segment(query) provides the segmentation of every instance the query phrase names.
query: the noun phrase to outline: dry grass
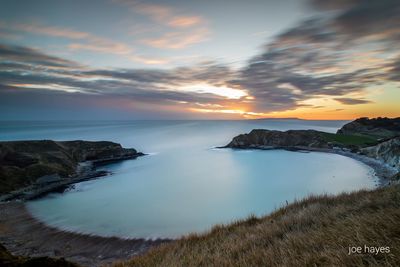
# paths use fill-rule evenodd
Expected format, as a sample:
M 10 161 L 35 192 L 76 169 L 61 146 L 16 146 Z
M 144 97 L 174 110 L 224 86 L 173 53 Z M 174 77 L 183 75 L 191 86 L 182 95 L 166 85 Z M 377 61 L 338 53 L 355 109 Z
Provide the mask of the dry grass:
M 400 186 L 396 185 L 371 191 L 363 191 L 335 196 L 312 196 L 304 200 L 296 202 L 280 209 L 268 216 L 261 218 L 252 217 L 226 226 L 217 226 L 207 234 L 201 235 L 191 235 L 171 243 L 159 246 L 152 249 L 144 255 L 136 257 L 127 262 L 119 263 L 115 265 L 119 267 L 126 266 L 226 266 L 400 266 Z M 348 255 L 349 246 L 365 246 L 390 246 L 390 253 L 381 253 L 376 255 L 363 253 Z

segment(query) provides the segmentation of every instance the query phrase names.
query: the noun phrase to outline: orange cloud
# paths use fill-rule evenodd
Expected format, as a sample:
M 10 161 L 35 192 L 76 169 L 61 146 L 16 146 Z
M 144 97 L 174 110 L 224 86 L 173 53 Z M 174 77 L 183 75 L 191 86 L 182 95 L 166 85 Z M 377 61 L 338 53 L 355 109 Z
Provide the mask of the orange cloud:
M 174 31 L 168 31 L 160 36 L 159 37 L 142 39 L 142 43 L 156 48 L 169 49 L 179 49 L 208 40 L 210 30 L 206 26 L 206 22 L 201 16 L 184 14 L 178 9 L 168 6 L 160 4 L 147 4 L 135 1 L 115 0 L 115 2 L 129 7 L 133 12 L 148 16 L 152 20 L 159 24 L 172 28 Z M 152 32 L 160 29 L 151 27 L 150 27 Z M 146 32 L 151 30 L 140 29 L 139 32 Z
M 171 27 L 182 28 L 190 27 L 199 25 L 203 23 L 203 19 L 199 16 L 185 15 L 178 14 L 178 10 L 171 7 L 165 5 L 155 4 L 140 4 L 130 3 L 132 10 L 136 12 L 147 15 L 153 20 L 157 22 Z
M 153 47 L 165 49 L 180 49 L 185 48 L 194 44 L 208 40 L 209 36 L 209 31 L 203 27 L 202 29 L 198 29 L 193 32 L 169 32 L 159 37 L 154 38 L 142 39 L 142 43 Z
M 169 26 L 174 27 L 183 28 L 190 27 L 201 24 L 202 23 L 202 19 L 200 17 L 196 16 L 176 16 L 178 17 L 173 17 L 168 23 Z
M 144 56 L 136 55 L 135 55 L 128 57 L 133 61 L 134 61 L 149 65 L 162 65 L 167 64 L 171 61 L 169 59 L 163 58 L 148 57 Z

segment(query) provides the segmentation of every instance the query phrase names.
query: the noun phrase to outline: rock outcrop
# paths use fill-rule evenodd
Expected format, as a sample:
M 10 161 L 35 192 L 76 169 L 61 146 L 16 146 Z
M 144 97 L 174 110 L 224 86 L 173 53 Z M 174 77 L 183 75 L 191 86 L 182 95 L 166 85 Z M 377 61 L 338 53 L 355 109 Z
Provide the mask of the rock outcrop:
M 84 141 L 68 141 L 60 142 L 48 140 L 42 140 L 38 141 L 22 141 L 0 142 L 0 195 L 5 193 L 38 183 L 55 182 L 59 180 L 71 179 L 79 174 L 79 163 L 87 161 L 96 164 L 112 161 L 126 159 L 135 158 L 143 154 L 138 152 L 134 149 L 127 149 L 116 143 L 103 141 L 96 142 Z
M 17 267 L 21 267 L 23 266 L 27 267 L 31 266 L 32 267 L 36 266 L 49 267 L 79 267 L 76 263 L 69 262 L 62 258 L 57 259 L 48 257 L 31 257 L 15 256 L 10 253 L 4 246 L 0 244 L 0 266 Z
M 32 257 L 15 256 L 10 253 L 4 246 L 0 244 L 0 266 L 6 266 L 13 267 L 24 266 L 28 267 L 31 266 L 60 267 L 80 267 L 76 263 L 69 262 L 62 258 L 57 259 L 48 257 Z
M 374 146 L 367 147 L 360 150 L 361 152 L 369 157 L 377 159 L 392 167 L 398 169 L 396 170 L 400 171 L 400 137 L 396 137 L 380 143 Z
M 318 131 L 312 130 L 290 130 L 286 132 L 271 130 L 256 129 L 247 134 L 242 134 L 235 137 L 233 139 L 226 147 L 233 148 L 261 148 L 265 149 L 272 148 L 300 148 L 304 147 L 315 148 L 331 148 L 333 145 L 324 138 L 323 133 Z
M 347 153 L 351 152 L 361 154 L 374 159 L 386 164 L 391 174 L 394 170 L 400 172 L 400 136 L 395 136 L 400 130 L 399 122 L 400 118 L 394 119 L 383 118 L 371 119 L 367 119 L 361 118 L 347 124 L 336 134 L 329 133 L 312 130 L 303 130 L 275 131 L 259 129 L 253 130 L 247 134 L 242 134 L 234 137 L 230 143 L 224 147 L 230 148 L 253 149 L 251 148 L 264 149 L 313 150 L 340 153 Z
M 400 135 L 400 118 L 383 118 L 380 117 L 371 119 L 367 118 L 360 118 L 353 121 L 344 125 L 342 128 L 337 131 L 337 134 L 355 135 L 361 135 L 373 137 L 377 139 L 385 139 L 394 137 Z

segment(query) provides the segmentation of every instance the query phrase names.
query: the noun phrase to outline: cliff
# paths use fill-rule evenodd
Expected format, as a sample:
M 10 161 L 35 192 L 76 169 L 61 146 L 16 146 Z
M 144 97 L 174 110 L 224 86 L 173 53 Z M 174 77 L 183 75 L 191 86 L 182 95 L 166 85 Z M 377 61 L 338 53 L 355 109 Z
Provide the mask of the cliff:
M 88 161 L 95 164 L 124 159 L 135 158 L 143 154 L 138 152 L 134 149 L 127 149 L 116 143 L 101 141 L 97 142 L 83 141 L 68 141 L 60 142 L 48 140 L 42 140 L 38 141 L 22 141 L 0 142 L 0 195 L 11 191 L 36 184 L 43 184 L 71 179 L 79 175 L 81 171 L 80 163 Z
M 285 148 L 304 147 L 308 147 L 329 148 L 333 146 L 323 137 L 323 133 L 318 131 L 312 130 L 290 130 L 286 132 L 271 130 L 256 129 L 247 134 L 242 134 L 235 137 L 233 139 L 226 147 L 235 148 Z
M 400 118 L 394 119 L 383 118 L 371 119 L 361 118 L 345 125 L 335 134 L 311 130 L 303 130 L 275 131 L 259 129 L 253 130 L 247 134 L 242 134 L 234 137 L 230 143 L 224 147 L 233 148 L 250 149 L 254 148 L 263 149 L 286 149 L 291 150 L 302 149 L 315 150 L 340 153 L 346 153 L 351 152 L 361 154 L 384 163 L 392 168 L 390 172 L 394 172 L 393 168 L 400 172 L 400 136 L 394 137 L 389 137 L 397 134 L 400 129 L 398 125 Z
M 377 139 L 382 139 L 391 138 L 400 135 L 400 118 L 383 118 L 379 117 L 371 119 L 367 118 L 360 118 L 353 121 L 344 125 L 344 126 L 336 132 L 339 134 L 355 135 L 353 134 L 368 136 L 373 137 Z
M 329 149 L 336 147 L 345 148 L 356 151 L 361 147 L 368 146 L 376 144 L 376 140 L 368 137 L 351 135 L 341 135 L 312 130 L 297 130 L 279 131 L 275 131 L 260 129 L 256 129 L 247 134 L 242 134 L 235 137 L 232 140 L 226 147 L 235 148 L 252 148 L 271 149 L 275 148 L 294 149 L 314 148 Z
M 396 137 L 380 143 L 374 146 L 367 147 L 361 149 L 361 153 L 373 158 L 377 159 L 392 167 L 398 169 L 396 170 L 400 171 L 400 137 Z

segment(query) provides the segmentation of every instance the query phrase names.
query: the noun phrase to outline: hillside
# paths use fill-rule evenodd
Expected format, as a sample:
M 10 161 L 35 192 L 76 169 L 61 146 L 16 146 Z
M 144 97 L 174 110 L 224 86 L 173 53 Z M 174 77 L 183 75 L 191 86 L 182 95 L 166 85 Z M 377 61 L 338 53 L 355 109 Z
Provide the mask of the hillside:
M 365 118 L 360 118 L 353 121 L 345 125 L 340 129 L 336 132 L 339 134 L 353 135 L 366 136 L 372 137 L 378 139 L 382 139 L 391 138 L 400 135 L 400 118 L 385 118 L 379 117 L 377 118 L 371 118 L 373 119 Z
M 360 118 L 343 126 L 336 134 L 313 130 L 295 130 L 281 131 L 262 129 L 255 129 L 246 134 L 241 134 L 233 138 L 224 148 L 255 149 L 276 149 L 299 150 L 309 150 L 330 152 L 337 153 L 340 151 L 350 151 L 354 154 L 361 154 L 385 163 L 387 165 L 400 171 L 400 143 L 399 139 L 400 129 L 400 118 L 378 118 L 374 119 Z
M 270 215 L 261 218 L 253 217 L 225 226 L 215 226 L 211 232 L 201 235 L 193 235 L 180 239 L 175 242 L 154 248 L 144 255 L 136 257 L 129 261 L 116 264 L 115 267 L 140 266 L 251 266 L 400 266 L 400 185 L 393 185 L 372 191 L 362 191 L 336 196 L 312 196 L 279 209 Z M 348 255 L 349 246 L 362 247 L 362 253 Z M 364 252 L 365 247 L 383 247 L 379 253 L 372 253 Z
M 377 144 L 377 141 L 371 137 L 354 135 L 336 134 L 329 133 L 313 130 L 295 130 L 281 131 L 261 129 L 255 129 L 250 132 L 251 133 L 239 135 L 233 138 L 231 142 L 224 147 L 231 148 L 258 148 L 265 149 L 286 148 L 290 149 L 299 148 L 316 148 L 331 149 L 335 147 L 347 148 L 352 149 L 356 149 Z
M 102 141 L 97 142 L 83 141 L 69 141 L 59 142 L 48 140 L 41 140 L 37 141 L 20 141 L 0 142 L 0 195 L 5 193 L 38 183 L 56 182 L 63 179 L 69 179 L 79 174 L 78 164 L 85 161 L 100 162 L 110 161 L 119 159 L 132 158 L 142 155 L 134 149 L 128 149 L 122 148 L 120 144 Z
M 400 171 L 400 137 L 395 137 L 388 140 L 382 142 L 374 146 L 365 147 L 360 150 L 361 153 L 368 156 L 369 157 L 377 159 Z

